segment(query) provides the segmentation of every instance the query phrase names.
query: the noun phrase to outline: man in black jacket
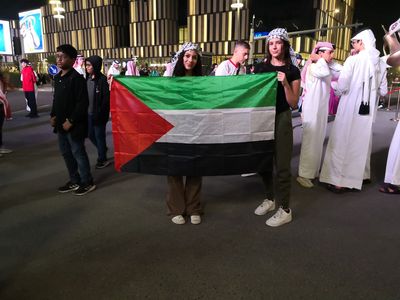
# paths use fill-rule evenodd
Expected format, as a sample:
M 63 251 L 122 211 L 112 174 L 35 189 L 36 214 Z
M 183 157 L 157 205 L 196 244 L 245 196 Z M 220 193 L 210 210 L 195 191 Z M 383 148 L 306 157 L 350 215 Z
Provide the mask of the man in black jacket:
M 69 44 L 58 46 L 56 50 L 57 65 L 62 70 L 54 77 L 54 96 L 50 122 L 58 136 L 59 147 L 66 164 L 69 174 L 70 180 L 63 186 L 57 190 L 62 193 L 72 191 L 76 195 L 84 195 L 94 190 L 96 187 L 93 183 L 93 179 L 90 170 L 90 166 L 84 143 L 86 137 L 88 132 L 88 121 L 87 117 L 88 111 L 88 94 L 85 79 L 73 67 L 77 54 L 77 50 Z
M 98 153 L 96 168 L 101 169 L 109 165 L 110 163 L 107 159 L 106 132 L 106 125 L 109 119 L 110 105 L 110 96 L 109 87 L 106 76 L 101 72 L 102 62 L 102 58 L 96 55 L 87 58 L 86 61 L 87 85 L 89 100 L 88 120 L 89 128 L 89 138 L 94 145 L 96 146 Z

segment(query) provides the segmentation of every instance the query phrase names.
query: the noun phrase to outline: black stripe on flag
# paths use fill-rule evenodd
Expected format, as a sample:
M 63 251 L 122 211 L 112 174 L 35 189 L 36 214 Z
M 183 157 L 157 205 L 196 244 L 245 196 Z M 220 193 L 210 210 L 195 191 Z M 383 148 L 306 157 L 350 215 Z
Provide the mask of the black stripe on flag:
M 255 172 L 264 172 L 272 170 L 274 140 L 238 143 L 214 144 L 187 144 L 165 143 L 155 143 L 139 155 L 122 166 L 121 170 L 127 172 L 133 172 L 156 175 L 185 176 L 206 176 L 231 175 Z

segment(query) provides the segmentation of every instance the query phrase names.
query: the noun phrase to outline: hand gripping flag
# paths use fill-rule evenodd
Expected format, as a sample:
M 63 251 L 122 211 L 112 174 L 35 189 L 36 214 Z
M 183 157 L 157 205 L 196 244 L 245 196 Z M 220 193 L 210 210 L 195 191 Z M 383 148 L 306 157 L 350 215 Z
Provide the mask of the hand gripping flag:
M 161 175 L 209 176 L 216 175 L 229 175 L 253 172 L 264 172 L 272 168 L 276 91 L 277 87 L 276 72 L 246 76 L 196 77 L 115 77 L 112 84 L 111 99 L 112 128 L 114 143 L 115 166 L 118 171 L 122 171 Z

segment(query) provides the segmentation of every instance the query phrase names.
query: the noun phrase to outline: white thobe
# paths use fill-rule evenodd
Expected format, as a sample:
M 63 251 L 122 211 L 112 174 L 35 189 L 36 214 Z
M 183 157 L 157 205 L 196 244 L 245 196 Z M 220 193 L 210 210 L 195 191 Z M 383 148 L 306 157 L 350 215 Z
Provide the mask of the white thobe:
M 385 179 L 384 181 L 385 183 L 389 183 L 395 185 L 400 185 L 400 121 L 397 126 L 393 137 L 391 143 L 388 156 L 385 175 Z
M 313 179 L 318 176 L 320 167 L 327 124 L 329 100 L 330 96 L 331 71 L 325 59 L 320 58 L 317 62 L 309 65 L 307 69 L 306 80 L 304 88 L 304 93 L 302 106 L 303 128 L 302 142 L 301 149 L 299 167 L 299 176 L 304 177 L 309 179 Z
M 382 80 L 386 75 L 386 68 L 377 57 L 377 59 L 370 56 L 369 52 L 363 50 L 358 54 L 350 57 L 346 60 L 338 80 L 337 87 L 337 92 L 342 95 L 340 100 L 336 117 L 333 125 L 324 160 L 320 176 L 320 181 L 342 187 L 361 189 L 363 179 L 370 179 L 370 169 L 369 165 L 372 141 L 372 125 L 376 111 L 378 98 L 378 94 L 384 94 L 387 89 L 387 85 L 386 80 Z M 370 110 L 369 115 L 360 115 L 359 112 L 360 103 L 369 100 Z
M 107 73 L 108 78 L 111 74 L 111 76 L 115 76 L 120 75 L 120 73 L 119 69 L 118 69 L 113 66 L 111 66 Z

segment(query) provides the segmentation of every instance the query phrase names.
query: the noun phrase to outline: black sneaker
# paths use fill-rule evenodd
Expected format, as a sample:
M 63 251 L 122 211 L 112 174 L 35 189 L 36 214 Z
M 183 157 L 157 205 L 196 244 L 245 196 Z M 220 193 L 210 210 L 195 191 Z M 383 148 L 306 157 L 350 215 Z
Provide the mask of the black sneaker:
M 92 184 L 88 184 L 86 185 L 80 185 L 78 189 L 74 190 L 73 194 L 76 195 L 81 196 L 86 194 L 96 189 L 96 185 Z
M 97 169 L 101 169 L 106 167 L 111 164 L 109 163 L 111 162 L 107 161 L 99 162 L 101 161 L 97 162 L 96 166 L 94 167 Z
M 73 183 L 69 181 L 70 182 L 68 182 L 63 186 L 59 187 L 58 190 L 61 193 L 66 193 L 68 192 L 77 190 L 79 187 L 79 185 L 75 183 Z

